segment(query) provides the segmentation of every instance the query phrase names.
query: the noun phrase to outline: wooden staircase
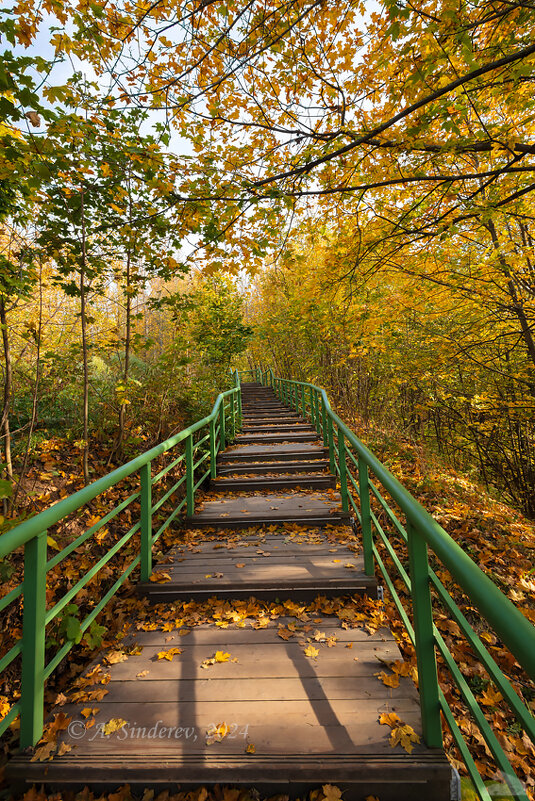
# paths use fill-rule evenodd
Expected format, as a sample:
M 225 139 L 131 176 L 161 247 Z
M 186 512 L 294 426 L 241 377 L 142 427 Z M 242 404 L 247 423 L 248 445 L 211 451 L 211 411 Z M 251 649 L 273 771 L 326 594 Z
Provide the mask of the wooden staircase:
M 395 640 L 388 628 L 370 629 L 337 613 L 343 595 L 356 611 L 359 597 L 377 598 L 377 579 L 366 575 L 353 521 L 342 511 L 334 477 L 328 473 L 328 453 L 312 427 L 277 399 L 271 390 L 253 383 L 242 385 L 243 426 L 235 441 L 217 459 L 217 474 L 195 512 L 177 533 L 176 543 L 154 569 L 154 581 L 138 585 L 138 592 L 155 605 L 148 624 L 132 619 L 132 633 L 121 644 L 129 658 L 112 664 L 96 660 L 110 676 L 105 695 L 95 704 L 82 701 L 54 709 L 79 722 L 79 728 L 61 732 L 66 753 L 42 764 L 23 754 L 10 763 L 9 776 L 20 784 L 45 782 L 55 787 L 110 788 L 126 782 L 139 792 L 142 787 L 181 789 L 218 784 L 252 787 L 265 795 L 284 794 L 294 798 L 327 783 L 341 787 L 344 801 L 363 801 L 371 795 L 383 801 L 450 801 L 451 770 L 442 750 L 416 744 L 411 754 L 389 744 L 390 728 L 379 723 L 380 714 L 394 712 L 422 736 L 418 693 L 410 679 L 401 677 L 397 688 L 386 687 L 376 676 L 386 663 L 402 658 Z M 208 745 L 206 731 L 224 721 L 232 735 Z M 192 608 L 218 612 L 198 625 L 187 624 Z M 202 670 L 202 661 L 218 652 L 230 655 L 227 661 Z M 95 707 L 94 726 L 81 735 L 87 706 Z M 105 723 L 120 719 L 126 723 L 116 733 L 101 735 Z M 173 660 L 158 658 L 158 653 L 179 645 Z M 266 613 L 251 612 L 264 602 Z M 271 616 L 269 603 L 279 610 Z

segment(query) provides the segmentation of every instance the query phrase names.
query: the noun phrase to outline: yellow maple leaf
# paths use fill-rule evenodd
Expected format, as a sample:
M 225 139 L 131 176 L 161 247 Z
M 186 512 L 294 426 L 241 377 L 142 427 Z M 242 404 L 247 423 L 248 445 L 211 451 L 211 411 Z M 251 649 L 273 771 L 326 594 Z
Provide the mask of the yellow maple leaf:
M 393 688 L 399 687 L 399 675 L 395 674 L 387 674 L 384 670 L 379 673 L 375 674 L 384 685 Z
M 88 707 L 81 710 L 81 714 L 84 718 L 88 718 L 91 715 L 95 715 L 101 710 L 98 708 L 92 708 Z
M 319 654 L 319 649 L 316 648 L 311 645 L 309 645 L 304 651 L 305 655 L 308 657 L 312 658 L 316 658 Z
M 213 743 L 222 741 L 228 734 L 230 730 L 229 726 L 223 722 L 209 728 L 207 731 L 206 744 L 209 745 L 213 744 Z
M 182 653 L 182 649 L 174 647 L 166 651 L 162 651 L 157 653 L 157 659 L 160 660 L 164 659 L 172 662 L 174 656 L 178 654 Z
M 8 700 L 7 696 L 0 696 L 0 720 L 4 719 L 7 715 L 11 709 L 11 705 Z
M 127 721 L 123 719 L 119 718 L 111 719 L 102 727 L 103 734 L 107 736 L 119 730 L 127 725 Z
M 220 663 L 227 662 L 231 659 L 231 655 L 222 651 L 216 651 L 216 652 L 214 656 L 216 662 Z
M 322 790 L 325 801 L 339 801 L 342 797 L 342 792 L 339 787 L 330 784 L 322 785 Z
M 379 723 L 387 725 L 393 728 L 402 722 L 398 715 L 394 712 L 389 713 L 382 713 L 379 718 Z
M 420 738 L 409 724 L 402 724 L 392 730 L 389 741 L 391 746 L 394 747 L 399 744 L 408 754 L 412 753 L 413 747 L 413 743 L 420 743 Z
M 494 706 L 498 703 L 504 699 L 501 693 L 492 687 L 488 687 L 482 694 L 480 699 L 480 703 L 487 706 Z
M 253 754 L 256 752 L 256 748 L 254 744 L 253 743 L 249 743 L 251 744 L 248 744 L 245 750 L 245 753 L 249 754 Z

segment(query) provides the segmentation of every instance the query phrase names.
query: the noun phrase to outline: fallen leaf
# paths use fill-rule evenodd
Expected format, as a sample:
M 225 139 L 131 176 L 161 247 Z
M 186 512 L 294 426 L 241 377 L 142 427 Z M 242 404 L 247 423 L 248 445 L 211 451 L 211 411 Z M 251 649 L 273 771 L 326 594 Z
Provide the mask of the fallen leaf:
M 375 674 L 384 685 L 393 688 L 399 687 L 399 676 L 396 674 L 387 674 L 384 670 L 379 673 Z
M 411 754 L 414 747 L 413 743 L 420 743 L 420 738 L 409 724 L 402 724 L 392 730 L 389 741 L 392 748 L 399 744 L 407 753 Z
M 287 641 L 293 636 L 293 632 L 291 631 L 287 628 L 280 626 L 277 632 L 278 636 L 284 640 Z
M 206 744 L 209 745 L 213 744 L 213 743 L 222 741 L 228 734 L 230 730 L 229 726 L 223 722 L 213 726 L 207 730 Z
M 149 670 L 143 670 L 136 674 L 136 677 L 141 678 L 142 678 L 149 674 Z
M 231 657 L 231 655 L 222 651 L 216 651 L 215 656 L 214 654 L 215 662 L 220 663 L 226 662 L 230 661 Z
M 308 657 L 312 658 L 316 658 L 319 654 L 319 649 L 317 649 L 311 645 L 309 645 L 304 651 L 305 655 Z
M 52 756 L 56 749 L 56 741 L 51 741 L 53 742 L 48 742 L 41 746 L 36 749 L 34 754 L 31 759 L 32 762 L 39 761 L 41 762 L 52 758 Z
M 115 664 L 123 662 L 127 660 L 128 656 L 122 651 L 113 651 L 105 655 L 105 661 L 109 664 Z
M 249 743 L 251 744 L 248 744 L 245 750 L 245 753 L 252 754 L 254 754 L 256 751 L 255 745 L 253 743 Z
M 379 723 L 382 724 L 387 725 L 393 728 L 402 722 L 398 715 L 394 712 L 389 713 L 382 713 L 379 718 Z
M 127 721 L 118 717 L 107 722 L 102 728 L 103 734 L 107 736 L 119 730 L 127 725 Z
M 98 708 L 92 708 L 89 707 L 82 709 L 80 714 L 85 718 L 87 718 L 92 715 L 96 715 L 101 710 Z
M 171 577 L 168 573 L 164 572 L 155 572 L 150 577 L 150 581 L 156 583 L 165 583 L 171 581 Z
M 339 801 L 342 797 L 342 792 L 339 787 L 330 784 L 322 785 L 322 790 L 324 797 L 325 801 Z
M 498 691 L 491 687 L 488 687 L 482 694 L 479 700 L 481 704 L 488 706 L 494 706 L 498 703 L 503 700 L 502 694 Z
M 164 659 L 172 662 L 174 656 L 178 654 L 182 653 L 182 649 L 174 647 L 166 651 L 158 652 L 157 657 L 158 661 Z

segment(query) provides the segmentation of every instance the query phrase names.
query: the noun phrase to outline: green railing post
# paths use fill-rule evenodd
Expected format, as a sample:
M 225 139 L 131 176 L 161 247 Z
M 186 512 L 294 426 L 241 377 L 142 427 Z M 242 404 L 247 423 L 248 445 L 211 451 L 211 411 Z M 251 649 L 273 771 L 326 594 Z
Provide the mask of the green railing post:
M 46 530 L 27 542 L 24 550 L 23 611 L 21 709 L 21 721 L 20 744 L 22 749 L 35 746 L 41 737 L 43 730 L 44 696 L 45 640 L 46 595 L 47 532 Z
M 342 503 L 342 509 L 345 513 L 349 511 L 347 480 L 347 473 L 346 458 L 344 434 L 341 427 L 338 425 L 338 463 L 340 484 L 340 488 Z
M 321 413 L 322 421 L 322 431 L 324 447 L 328 446 L 327 418 L 327 411 L 325 398 L 322 394 L 322 415 Z
M 336 464 L 334 444 L 334 439 L 333 424 L 332 417 L 329 415 L 327 425 L 328 443 L 329 453 L 330 471 L 336 476 Z
M 220 449 L 221 451 L 225 450 L 226 446 L 226 440 L 225 417 L 225 408 L 224 399 L 222 399 L 220 410 Z
M 229 396 L 230 404 L 231 418 L 230 423 L 231 441 L 234 441 L 235 437 L 236 429 L 236 423 L 235 400 L 235 395 Z
M 415 648 L 417 657 L 418 679 L 423 733 L 424 740 L 428 747 L 442 747 L 442 729 L 440 715 L 439 690 L 434 642 L 432 608 L 430 587 L 427 543 L 407 520 L 408 544 L 414 631 L 415 635 Z
M 211 419 L 209 425 L 209 433 L 210 437 L 209 441 L 210 453 L 210 475 L 211 479 L 215 479 L 217 475 L 217 471 L 216 460 L 217 456 L 216 451 L 216 441 L 215 428 L 216 424 L 214 419 Z
M 150 461 L 140 468 L 140 502 L 141 506 L 140 533 L 140 580 L 147 583 L 152 572 L 152 486 L 151 463 Z
M 306 420 L 306 408 L 305 391 L 305 387 L 303 383 L 301 386 L 301 401 L 302 411 L 302 415 Z
M 310 386 L 310 393 L 309 391 L 310 399 L 310 405 L 311 421 L 312 425 L 316 426 L 316 424 L 314 398 L 313 386 Z
M 368 466 L 362 457 L 358 456 L 358 470 L 359 492 L 362 536 L 365 574 L 369 576 L 373 576 L 375 571 L 373 551 L 372 523 L 371 518 L 369 477 Z
M 243 412 L 242 408 L 242 404 L 241 387 L 238 390 L 237 396 L 238 402 L 238 424 L 241 429 L 242 421 L 242 416 Z
M 185 439 L 186 482 L 186 509 L 188 517 L 194 515 L 194 480 L 193 457 L 193 435 L 191 434 Z

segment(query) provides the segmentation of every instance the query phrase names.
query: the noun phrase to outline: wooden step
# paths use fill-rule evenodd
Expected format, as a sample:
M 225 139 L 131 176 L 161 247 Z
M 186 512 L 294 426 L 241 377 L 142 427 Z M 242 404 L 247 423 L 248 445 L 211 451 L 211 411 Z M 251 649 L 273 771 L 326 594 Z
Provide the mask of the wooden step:
M 308 422 L 304 418 L 293 413 L 288 413 L 269 415 L 263 413 L 257 415 L 243 414 L 242 417 L 243 422 L 265 423 L 269 424 L 273 422 L 283 421 L 289 423 L 299 423 Z
M 257 412 L 271 411 L 274 409 L 279 409 L 284 412 L 287 411 L 288 407 L 278 401 L 274 400 L 275 401 L 260 401 L 257 403 L 242 403 L 242 411 L 251 412 Z
M 308 441 L 311 442 L 317 440 L 318 436 L 315 430 L 302 432 L 294 430 L 286 432 L 278 433 L 241 434 L 237 435 L 235 440 L 236 444 L 263 443 L 302 442 Z
M 333 498 L 325 492 L 317 492 L 305 493 L 289 492 L 288 495 L 277 495 L 266 493 L 261 495 L 229 497 L 204 502 L 200 510 L 193 515 L 185 518 L 185 524 L 190 528 L 214 527 L 219 528 L 246 528 L 254 526 L 267 526 L 275 524 L 295 523 L 316 527 L 344 524 L 350 520 L 350 514 L 340 511 L 340 502 L 338 494 Z
M 270 424 L 257 424 L 247 423 L 242 426 L 242 431 L 245 433 L 253 432 L 268 433 L 287 431 L 295 431 L 299 432 L 306 431 L 315 431 L 315 428 L 308 423 L 304 422 L 300 424 L 280 422 L 274 422 Z
M 217 492 L 227 491 L 232 492 L 239 492 L 283 490 L 296 488 L 309 489 L 322 489 L 335 488 L 336 484 L 335 477 L 330 475 L 316 475 L 305 474 L 298 476 L 261 476 L 253 478 L 247 477 L 223 477 L 210 481 L 210 488 Z
M 249 464 L 238 466 L 231 463 L 219 462 L 217 469 L 218 475 L 225 475 L 230 472 L 237 475 L 251 473 L 260 474 L 272 472 L 297 473 L 306 473 L 321 472 L 328 469 L 329 465 L 328 460 L 308 461 L 266 461 L 262 462 L 252 462 Z
M 155 569 L 154 573 L 163 572 L 170 578 L 163 583 L 149 582 L 138 586 L 138 593 L 147 597 L 154 603 L 179 599 L 201 600 L 213 596 L 229 598 L 247 598 L 252 596 L 266 600 L 283 599 L 311 600 L 318 595 L 326 595 L 365 593 L 375 598 L 377 591 L 377 579 L 365 575 L 362 554 L 354 551 L 345 544 L 320 533 L 314 542 L 298 542 L 287 535 L 270 533 L 263 536 L 257 534 L 231 543 L 228 548 L 224 535 L 215 549 L 213 540 L 199 541 L 192 552 L 178 544 Z
M 218 464 L 237 462 L 282 460 L 323 459 L 329 456 L 329 451 L 321 445 L 310 443 L 285 443 L 232 445 L 224 452 L 218 456 Z
M 411 755 L 389 743 L 391 728 L 378 722 L 381 711 L 395 712 L 423 738 L 417 690 L 408 678 L 400 677 L 399 688 L 388 688 L 375 676 L 383 664 L 402 658 L 392 633 L 382 628 L 371 636 L 361 628 L 342 629 L 338 620 L 320 614 L 313 625 L 327 636 L 337 638 L 334 648 L 317 642 L 318 658 L 307 658 L 297 636 L 285 641 L 277 635 L 278 628 L 297 622 L 292 618 L 279 618 L 264 629 L 200 626 L 181 638 L 162 631 L 140 631 L 126 639 L 125 646 L 139 645 L 138 653 L 105 668 L 110 675 L 106 695 L 96 704 L 93 725 L 84 732 L 82 711 L 88 701 L 53 708 L 49 720 L 60 711 L 78 724 L 58 734 L 58 745 L 65 743 L 68 752 L 49 761 L 31 761 L 31 754 L 19 754 L 7 764 L 8 778 L 26 790 L 34 784 L 74 790 L 85 785 L 99 792 L 128 783 L 137 797 L 146 787 L 163 788 L 179 783 L 181 793 L 191 787 L 225 785 L 253 788 L 265 797 L 281 794 L 300 798 L 328 783 L 339 787 L 346 801 L 361 801 L 371 795 L 383 801 L 450 801 L 451 769 L 442 750 L 416 743 Z M 232 727 L 227 738 L 206 746 L 206 730 L 223 720 Z M 199 664 L 220 649 L 235 659 L 200 671 Z M 119 718 L 127 722 L 122 729 L 107 736 L 101 732 L 107 722 Z M 156 658 L 158 653 L 178 644 L 181 651 L 170 661 Z M 253 754 L 244 753 L 249 742 L 256 746 Z

